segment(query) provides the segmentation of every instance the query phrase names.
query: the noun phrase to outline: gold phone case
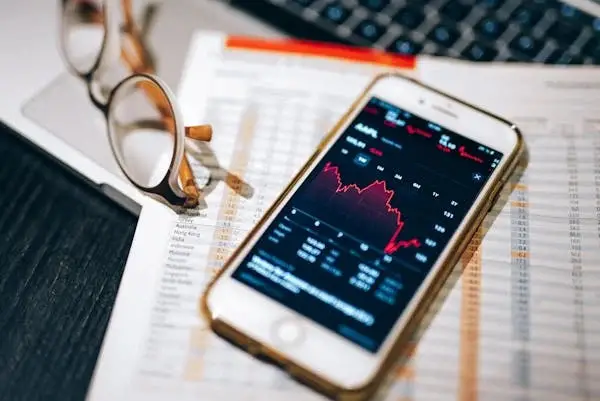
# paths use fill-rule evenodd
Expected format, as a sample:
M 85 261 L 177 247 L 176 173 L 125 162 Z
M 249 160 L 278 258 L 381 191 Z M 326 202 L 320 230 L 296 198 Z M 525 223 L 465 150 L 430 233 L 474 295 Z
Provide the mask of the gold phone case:
M 272 205 L 258 223 L 248 234 L 208 285 L 200 300 L 201 312 L 215 333 L 254 356 L 278 366 L 297 380 L 333 399 L 348 401 L 363 400 L 372 397 L 384 383 L 402 355 L 405 348 L 427 313 L 432 303 L 436 299 L 453 268 L 459 261 L 489 210 L 493 207 L 504 185 L 515 171 L 521 160 L 526 158 L 527 150 L 520 130 L 512 123 L 502 118 L 440 91 L 399 73 L 384 73 L 375 77 L 340 120 L 336 124 L 321 142 L 313 154 Z M 363 387 L 349 389 L 340 387 L 289 360 L 277 350 L 256 341 L 213 315 L 206 302 L 208 294 L 216 281 L 230 268 L 229 264 L 247 245 L 249 241 L 283 201 L 299 179 L 304 176 L 310 166 L 369 93 L 378 80 L 391 76 L 410 81 L 424 88 L 443 95 L 503 122 L 517 134 L 518 140 L 516 151 L 512 153 L 484 202 L 478 208 L 468 223 L 468 229 L 459 241 L 451 248 L 450 257 L 445 260 L 436 278 L 426 292 L 428 296 L 424 297 L 410 316 L 404 329 L 398 336 L 373 379 Z

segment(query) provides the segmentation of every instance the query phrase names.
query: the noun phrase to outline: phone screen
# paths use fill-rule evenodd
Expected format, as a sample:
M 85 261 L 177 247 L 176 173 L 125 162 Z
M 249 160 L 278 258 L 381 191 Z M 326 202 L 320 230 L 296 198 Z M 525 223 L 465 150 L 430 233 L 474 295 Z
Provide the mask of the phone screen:
M 335 142 L 278 214 L 232 275 L 237 280 L 245 284 L 371 352 L 377 351 L 438 258 L 491 174 L 503 157 L 501 153 L 377 98 L 371 98 Z

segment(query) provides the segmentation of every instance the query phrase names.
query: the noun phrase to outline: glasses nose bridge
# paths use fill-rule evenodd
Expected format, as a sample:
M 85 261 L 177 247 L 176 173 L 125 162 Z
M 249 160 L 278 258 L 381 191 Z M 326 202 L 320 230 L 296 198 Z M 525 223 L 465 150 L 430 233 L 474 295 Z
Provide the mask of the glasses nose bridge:
M 97 69 L 87 74 L 83 78 L 86 84 L 88 95 L 90 99 L 94 106 L 100 110 L 107 117 L 109 103 L 110 99 L 110 92 L 106 95 L 103 94 L 102 88 L 99 82 L 95 77 Z

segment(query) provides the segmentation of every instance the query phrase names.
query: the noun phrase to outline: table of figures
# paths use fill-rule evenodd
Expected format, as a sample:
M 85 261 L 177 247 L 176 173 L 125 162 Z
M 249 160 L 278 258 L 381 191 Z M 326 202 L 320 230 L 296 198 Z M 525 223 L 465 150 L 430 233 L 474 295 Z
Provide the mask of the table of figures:
M 531 153 L 529 165 L 512 192 L 506 188 L 499 208 L 493 211 L 471 245 L 471 257 L 461 260 L 466 269 L 455 283 L 420 341 L 408 347 L 409 361 L 395 372 L 396 378 L 385 398 L 391 400 L 600 400 L 600 120 L 552 121 L 540 116 L 512 115 L 526 135 Z M 248 356 L 212 334 L 199 316 L 198 302 L 205 285 L 309 155 L 322 136 L 350 103 L 348 87 L 354 85 L 358 89 L 365 83 L 364 70 L 352 71 L 341 77 L 332 73 L 327 87 L 291 82 L 284 77 L 294 74 L 301 83 L 331 67 L 328 63 L 270 55 L 239 51 L 223 54 L 221 63 L 207 63 L 204 74 L 211 74 L 212 95 L 203 100 L 202 118 L 214 125 L 215 137 L 210 149 L 197 147 L 198 155 L 190 160 L 207 189 L 207 208 L 196 214 L 181 215 L 174 223 L 153 305 L 151 324 L 141 346 L 144 352 L 132 384 L 152 400 L 175 390 L 179 399 L 225 400 L 320 399 L 319 395 L 294 382 L 278 370 Z

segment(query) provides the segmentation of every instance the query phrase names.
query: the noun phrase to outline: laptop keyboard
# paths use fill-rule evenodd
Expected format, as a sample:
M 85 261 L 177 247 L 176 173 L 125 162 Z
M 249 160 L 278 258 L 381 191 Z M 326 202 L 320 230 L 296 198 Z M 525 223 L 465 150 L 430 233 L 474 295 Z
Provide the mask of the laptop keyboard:
M 446 56 L 475 61 L 516 61 L 558 64 L 600 64 L 600 19 L 557 0 L 231 0 L 232 4 L 272 24 L 298 38 L 330 41 L 359 46 L 368 46 L 401 54 L 410 55 L 421 53 Z

